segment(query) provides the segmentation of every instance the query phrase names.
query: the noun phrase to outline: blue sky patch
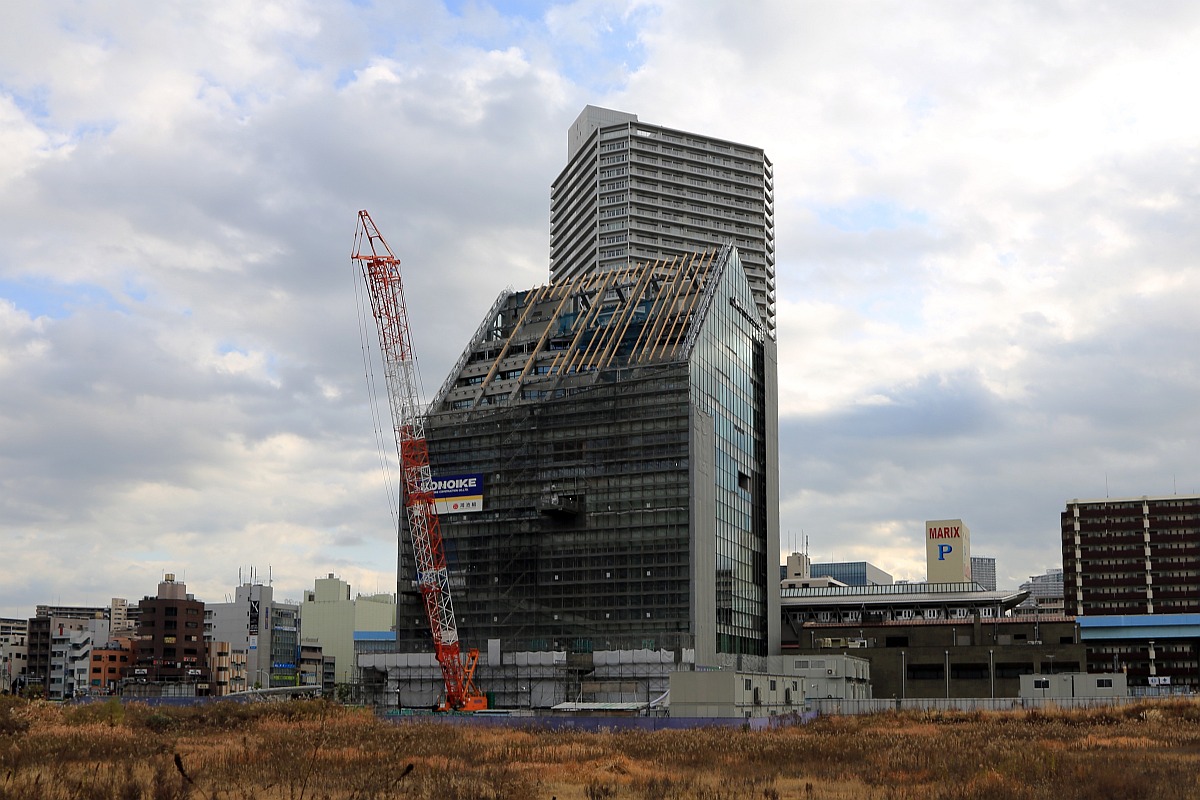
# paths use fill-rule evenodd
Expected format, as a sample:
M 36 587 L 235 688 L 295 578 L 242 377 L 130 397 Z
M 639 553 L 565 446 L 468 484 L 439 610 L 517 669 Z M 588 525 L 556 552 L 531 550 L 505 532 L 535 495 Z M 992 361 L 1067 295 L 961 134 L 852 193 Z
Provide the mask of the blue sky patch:
M 586 19 L 579 20 L 578 30 L 592 30 L 592 38 L 585 42 L 569 37 L 550 36 L 544 21 L 549 10 L 566 5 L 533 0 L 496 0 L 490 3 L 477 0 L 445 0 L 445 9 L 454 16 L 461 17 L 473 7 L 494 9 L 507 23 L 507 30 L 497 31 L 490 35 L 471 34 L 456 39 L 459 43 L 486 50 L 505 49 L 521 41 L 522 36 L 531 36 L 548 44 L 562 76 L 593 93 L 606 93 L 624 86 L 627 76 L 641 67 L 647 57 L 639 39 L 639 32 L 647 27 L 650 19 L 660 12 L 655 7 L 640 7 L 631 12 L 616 4 L 604 5 L 590 10 Z
M 0 296 L 10 301 L 19 309 L 29 314 L 32 318 L 45 317 L 62 320 L 81 308 L 102 308 L 123 312 L 127 309 L 103 287 L 91 284 L 61 284 L 45 279 L 26 278 L 19 280 L 0 279 Z
M 651 26 L 651 19 L 660 13 L 656 7 L 641 7 L 623 16 L 618 8 L 608 7 L 602 15 L 592 20 L 596 27 L 595 47 L 582 49 L 569 43 L 559 48 L 556 54 L 563 74 L 579 85 L 595 92 L 607 92 L 623 87 L 628 76 L 642 67 L 646 59 L 646 51 L 639 38 L 639 32 Z
M 899 228 L 924 226 L 929 223 L 929 218 L 923 211 L 904 208 L 890 201 L 877 199 L 863 199 L 839 206 L 815 207 L 813 210 L 818 219 L 825 224 L 846 232 L 863 232 L 873 230 L 894 230 Z
M 357 78 L 358 72 L 358 68 L 348 67 L 339 70 L 334 82 L 334 88 L 341 90 L 354 83 Z
M 855 296 L 853 306 L 864 318 L 879 323 L 891 324 L 910 331 L 918 330 L 924 325 L 924 293 L 917 285 L 906 280 L 906 276 L 898 273 L 881 276 L 866 276 L 866 291 Z
M 145 287 L 137 283 L 132 279 L 126 279 L 121 290 L 132 300 L 136 302 L 144 302 L 148 299 L 149 293 Z
M 71 140 L 77 140 L 87 138 L 93 136 L 106 137 L 115 131 L 117 127 L 117 123 L 113 120 L 89 120 L 75 125 L 71 130 Z
M 217 347 L 218 354 L 225 355 L 235 353 L 243 356 L 248 355 L 248 351 L 244 348 L 237 345 L 231 342 L 220 342 Z
M 49 117 L 49 101 L 50 93 L 48 88 L 43 86 L 34 87 L 28 92 L 23 94 L 17 91 L 13 87 L 0 83 L 0 94 L 7 95 L 12 98 L 13 102 L 19 110 L 33 120 L 46 121 Z
M 461 17 L 465 9 L 472 7 L 485 7 L 489 6 L 505 17 L 518 17 L 530 20 L 540 20 L 549 8 L 555 5 L 544 0 L 497 0 L 493 2 L 482 2 L 478 0 L 445 0 L 444 6 L 451 14 Z

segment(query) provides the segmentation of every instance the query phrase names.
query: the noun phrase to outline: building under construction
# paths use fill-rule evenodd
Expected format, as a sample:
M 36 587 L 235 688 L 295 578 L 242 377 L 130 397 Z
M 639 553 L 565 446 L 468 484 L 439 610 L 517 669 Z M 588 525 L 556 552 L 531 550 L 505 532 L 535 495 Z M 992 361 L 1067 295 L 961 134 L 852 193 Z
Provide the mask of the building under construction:
M 735 247 L 719 251 L 564 279 L 532 290 L 500 294 L 431 405 L 426 428 L 458 627 L 463 643 L 483 651 L 478 682 L 501 705 L 548 705 L 566 700 L 650 700 L 666 689 L 669 672 L 688 664 L 717 665 L 779 653 L 778 512 L 776 346 L 766 330 Z M 415 585 L 412 553 L 401 536 L 397 650 L 412 654 L 429 650 L 429 631 Z M 420 677 L 427 669 L 409 656 L 374 660 L 403 705 L 423 705 L 437 685 Z

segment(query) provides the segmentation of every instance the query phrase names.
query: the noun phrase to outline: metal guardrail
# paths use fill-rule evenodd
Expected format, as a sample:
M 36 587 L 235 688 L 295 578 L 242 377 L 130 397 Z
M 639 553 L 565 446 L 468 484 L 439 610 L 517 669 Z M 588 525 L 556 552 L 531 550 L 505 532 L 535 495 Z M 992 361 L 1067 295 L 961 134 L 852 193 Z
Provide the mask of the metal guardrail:
M 917 712 L 940 711 L 951 712 L 1040 710 L 1045 709 L 1064 710 L 1109 707 L 1118 707 L 1158 700 L 1191 698 L 1200 701 L 1196 695 L 1164 695 L 1155 696 L 1034 698 L 931 698 L 819 699 L 806 700 L 805 709 L 824 715 L 853 715 L 895 712 Z

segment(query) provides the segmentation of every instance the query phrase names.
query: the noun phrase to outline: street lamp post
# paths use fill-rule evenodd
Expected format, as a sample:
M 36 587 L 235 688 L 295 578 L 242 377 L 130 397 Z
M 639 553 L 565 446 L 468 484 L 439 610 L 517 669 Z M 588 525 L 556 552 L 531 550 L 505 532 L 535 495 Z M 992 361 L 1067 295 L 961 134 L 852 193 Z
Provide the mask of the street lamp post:
M 906 652 L 901 650 L 901 663 L 902 661 L 901 670 L 901 699 L 905 699 L 906 695 Z
M 945 650 L 945 695 L 948 700 L 950 696 L 950 669 L 949 650 Z
M 994 650 L 989 649 L 989 666 L 990 688 L 991 698 L 995 699 L 995 680 L 994 657 Z
M 6 693 L 11 692 L 12 682 L 10 660 L 7 641 L 0 641 L 0 682 L 1 690 Z

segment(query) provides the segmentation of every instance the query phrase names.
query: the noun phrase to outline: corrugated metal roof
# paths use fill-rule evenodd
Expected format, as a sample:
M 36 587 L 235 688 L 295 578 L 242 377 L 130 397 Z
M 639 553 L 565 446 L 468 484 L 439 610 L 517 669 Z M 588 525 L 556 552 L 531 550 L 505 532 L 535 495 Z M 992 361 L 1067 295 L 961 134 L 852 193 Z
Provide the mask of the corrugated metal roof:
M 866 607 L 880 605 L 892 606 L 910 603 L 958 603 L 973 606 L 995 605 L 1014 606 L 1029 595 L 1028 591 L 1013 590 L 985 591 L 975 583 L 913 583 L 872 586 L 837 586 L 781 589 L 781 603 L 783 607 L 836 606 L 859 605 Z
M 1114 639 L 1130 639 L 1134 640 L 1192 638 L 1200 637 L 1200 614 L 1188 613 L 1182 614 L 1110 615 L 1081 616 L 1077 618 L 1082 640 L 1087 641 Z
M 578 712 L 619 711 L 627 711 L 631 712 L 646 709 L 647 702 L 563 702 L 552 707 L 551 711 Z

